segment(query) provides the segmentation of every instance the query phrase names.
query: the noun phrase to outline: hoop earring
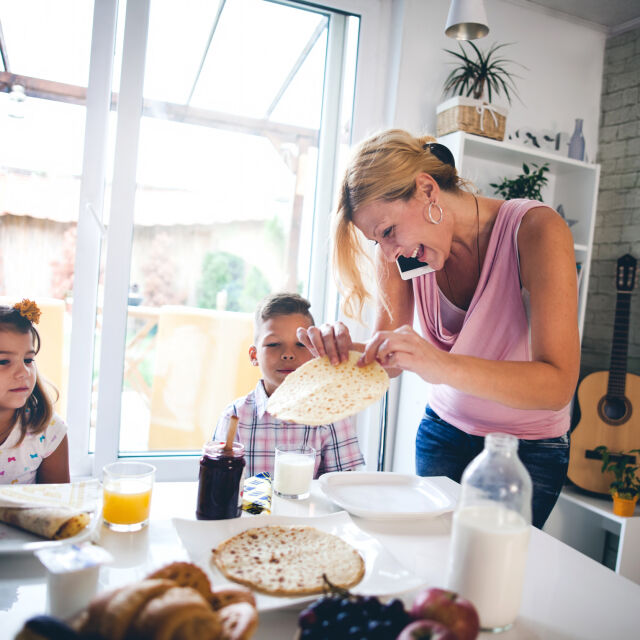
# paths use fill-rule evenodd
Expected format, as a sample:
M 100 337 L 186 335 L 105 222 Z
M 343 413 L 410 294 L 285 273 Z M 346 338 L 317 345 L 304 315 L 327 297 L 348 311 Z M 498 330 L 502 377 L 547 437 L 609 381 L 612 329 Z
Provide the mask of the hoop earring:
M 428 209 L 428 215 L 429 219 L 433 224 L 438 225 L 442 222 L 443 215 L 443 211 L 441 207 L 438 203 L 434 202 L 430 202 Z M 437 220 L 433 218 L 431 209 L 434 205 L 438 208 L 440 216 Z

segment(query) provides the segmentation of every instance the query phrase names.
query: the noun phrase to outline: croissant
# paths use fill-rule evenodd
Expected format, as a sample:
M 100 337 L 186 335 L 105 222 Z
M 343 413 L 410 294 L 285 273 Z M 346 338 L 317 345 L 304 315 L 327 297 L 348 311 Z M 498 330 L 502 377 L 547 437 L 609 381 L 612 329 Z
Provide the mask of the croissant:
M 171 589 L 175 588 L 176 584 L 170 580 L 144 580 L 126 586 L 115 593 L 107 603 L 97 624 L 100 634 L 110 640 L 123 640 L 128 634 L 129 628 L 138 615 L 143 611 L 148 602 L 158 598 Z
M 19 638 L 26 640 L 51 640 L 65 637 L 92 640 L 249 640 L 257 629 L 258 617 L 253 594 L 247 589 L 233 586 L 212 590 L 208 577 L 199 567 L 190 563 L 176 562 L 155 571 L 143 580 L 98 594 L 89 605 L 72 623 L 74 630 L 60 621 L 41 616 L 26 623 Z M 68 630 L 69 636 L 59 635 L 61 625 Z M 46 632 L 51 628 L 52 634 Z M 37 627 L 38 635 L 34 636 Z
M 191 587 L 200 592 L 205 599 L 210 600 L 212 594 L 210 581 L 205 572 L 198 566 L 188 562 L 173 562 L 153 572 L 147 576 L 147 579 L 166 579 L 171 580 L 179 586 L 187 587 Z
M 212 608 L 217 611 L 231 604 L 243 602 L 247 603 L 254 608 L 256 607 L 256 601 L 252 592 L 248 588 L 235 585 L 229 585 L 231 586 L 215 589 L 211 592 L 210 601 Z
M 218 612 L 222 626 L 222 631 L 221 640 L 247 640 L 252 637 L 257 627 L 258 619 L 255 608 L 250 604 L 246 602 L 238 602 L 222 607 Z
M 123 587 L 119 587 L 108 591 L 100 593 L 91 600 L 86 610 L 79 617 L 75 625 L 83 635 L 92 636 L 101 634 L 102 619 L 107 606 L 110 601 Z
M 184 587 L 174 586 L 162 594 L 148 601 L 134 621 L 132 630 L 134 636 L 144 640 L 194 640 L 198 639 L 207 640 L 215 640 L 221 637 L 221 622 L 217 613 L 212 610 L 209 604 L 198 591 L 190 587 Z

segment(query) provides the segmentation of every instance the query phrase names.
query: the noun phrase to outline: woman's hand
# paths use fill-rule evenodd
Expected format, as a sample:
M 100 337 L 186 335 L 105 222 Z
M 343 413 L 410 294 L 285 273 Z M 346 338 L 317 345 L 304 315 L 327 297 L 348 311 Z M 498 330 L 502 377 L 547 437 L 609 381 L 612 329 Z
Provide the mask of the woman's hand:
M 400 370 L 412 371 L 430 383 L 436 384 L 440 382 L 437 363 L 445 354 L 434 347 L 408 325 L 404 325 L 392 331 L 379 331 L 366 343 L 364 352 L 358 364 L 367 365 L 376 359 L 384 368 L 390 370 L 395 374 Z
M 352 341 L 349 330 L 345 324 L 339 321 L 334 324 L 324 323 L 319 327 L 313 326 L 306 329 L 299 327 L 297 330 L 297 337 L 309 350 L 316 357 L 328 356 L 331 364 L 335 365 L 348 360 L 348 354 L 351 349 L 362 350 L 362 345 L 357 345 Z

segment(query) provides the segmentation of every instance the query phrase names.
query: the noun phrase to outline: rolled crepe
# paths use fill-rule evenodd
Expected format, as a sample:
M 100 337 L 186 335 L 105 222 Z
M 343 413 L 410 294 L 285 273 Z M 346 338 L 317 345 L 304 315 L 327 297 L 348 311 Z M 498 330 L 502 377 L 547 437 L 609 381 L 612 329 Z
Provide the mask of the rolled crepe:
M 79 533 L 89 524 L 90 518 L 88 513 L 65 507 L 46 507 L 24 508 L 0 507 L 0 522 L 14 526 L 51 540 L 58 540 L 71 537 Z

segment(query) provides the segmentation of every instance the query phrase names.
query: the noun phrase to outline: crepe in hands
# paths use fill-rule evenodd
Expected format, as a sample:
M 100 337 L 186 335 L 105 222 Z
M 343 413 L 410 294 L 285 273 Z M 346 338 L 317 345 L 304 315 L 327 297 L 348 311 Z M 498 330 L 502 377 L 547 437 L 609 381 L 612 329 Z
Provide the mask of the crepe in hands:
M 381 398 L 389 386 L 389 377 L 383 367 L 377 362 L 361 367 L 356 364 L 361 356 L 360 352 L 350 351 L 348 360 L 337 365 L 332 365 L 327 357 L 315 358 L 305 363 L 286 377 L 284 381 L 274 392 L 268 400 L 267 411 L 282 420 L 308 425 L 321 425 L 331 423 L 357 413 Z
M 59 540 L 69 538 L 78 534 L 90 523 L 90 517 L 88 513 L 65 507 L 44 507 L 24 508 L 0 507 L 0 522 L 14 526 L 51 540 Z
M 331 583 L 344 588 L 349 588 L 360 582 L 365 574 L 365 563 L 358 551 L 339 537 L 310 526 L 299 526 L 272 525 L 248 529 L 226 540 L 213 550 L 213 560 L 221 572 L 229 579 L 248 586 L 260 592 L 276 596 L 297 596 L 309 594 L 322 593 L 325 585 L 323 574 Z

